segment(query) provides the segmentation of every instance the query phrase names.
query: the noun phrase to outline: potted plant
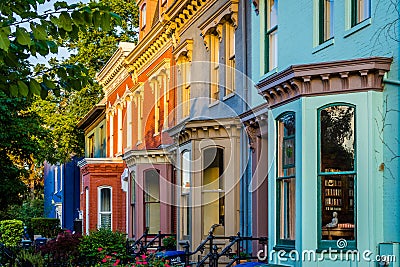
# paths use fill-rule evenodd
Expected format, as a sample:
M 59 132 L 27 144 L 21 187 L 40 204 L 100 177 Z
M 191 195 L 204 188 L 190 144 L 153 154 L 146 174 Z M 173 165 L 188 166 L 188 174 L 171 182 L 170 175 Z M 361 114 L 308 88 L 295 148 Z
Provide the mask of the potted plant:
M 170 236 L 163 238 L 162 242 L 165 249 L 166 250 L 176 250 L 176 238 L 173 236 Z

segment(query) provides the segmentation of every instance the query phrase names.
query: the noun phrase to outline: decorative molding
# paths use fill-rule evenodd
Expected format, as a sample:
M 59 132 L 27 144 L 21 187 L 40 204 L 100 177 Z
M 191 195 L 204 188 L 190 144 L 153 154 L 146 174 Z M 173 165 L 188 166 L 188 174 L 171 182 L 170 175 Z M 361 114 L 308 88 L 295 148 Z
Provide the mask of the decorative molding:
M 172 128 L 167 131 L 172 137 L 177 144 L 182 144 L 191 140 L 211 139 L 216 138 L 240 138 L 240 130 L 243 125 L 239 122 L 241 121 L 237 118 L 223 118 L 219 119 L 199 120 L 187 121 L 177 127 Z
M 256 85 L 260 94 L 266 99 L 270 108 L 283 104 L 303 96 L 327 94 L 333 94 L 363 91 L 382 91 L 383 87 L 382 80 L 385 73 L 390 70 L 392 59 L 383 57 L 371 57 L 367 58 L 318 63 L 299 65 L 294 65 L 281 72 L 277 73 L 262 80 Z
M 159 149 L 155 150 L 129 150 L 123 154 L 123 159 L 126 163 L 129 169 L 130 168 L 137 164 L 170 164 L 170 161 L 168 156 L 169 154 L 166 150 L 162 149 Z
M 81 168 L 87 165 L 92 164 L 119 164 L 123 163 L 123 162 L 122 158 L 85 158 L 77 162 L 77 166 Z
M 178 61 L 180 57 L 184 57 L 186 62 L 187 61 L 192 62 L 193 43 L 193 39 L 186 39 L 178 46 L 174 49 L 173 54 L 176 61 Z

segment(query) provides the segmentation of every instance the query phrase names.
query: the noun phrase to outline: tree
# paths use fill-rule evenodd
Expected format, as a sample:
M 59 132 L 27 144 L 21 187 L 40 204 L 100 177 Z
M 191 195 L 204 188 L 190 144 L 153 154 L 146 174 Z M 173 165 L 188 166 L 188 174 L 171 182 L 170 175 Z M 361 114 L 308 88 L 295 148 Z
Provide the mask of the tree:
M 33 110 L 39 114 L 42 119 L 45 126 L 51 130 L 51 141 L 44 150 L 49 151 L 47 160 L 53 163 L 69 161 L 72 155 L 83 155 L 84 147 L 84 136 L 82 131 L 76 128 L 76 125 L 83 116 L 96 104 L 102 99 L 103 95 L 102 89 L 95 81 L 95 74 L 102 68 L 118 47 L 119 42 L 124 41 L 129 41 L 133 42 L 137 41 L 138 9 L 134 1 L 124 0 L 114 0 L 110 1 L 100 1 L 121 18 L 121 24 L 112 19 L 109 31 L 99 31 L 96 27 L 90 26 L 83 28 L 77 33 L 79 37 L 78 40 L 74 39 L 66 38 L 62 40 L 63 45 L 69 48 L 73 54 L 61 64 L 82 65 L 88 70 L 88 76 L 93 82 L 83 87 L 78 91 L 73 91 L 63 90 L 60 95 L 51 94 L 45 100 L 37 99 L 33 104 Z M 51 61 L 51 65 L 59 65 L 60 63 L 56 61 Z
M 30 106 L 31 102 L 35 95 L 45 98 L 50 92 L 57 97 L 62 91 L 69 92 L 75 89 L 80 89 L 93 81 L 82 64 L 66 62 L 46 66 L 34 67 L 30 61 L 30 57 L 38 55 L 46 56 L 58 52 L 58 47 L 63 44 L 62 40 L 78 40 L 78 31 L 92 27 L 97 30 L 110 30 L 111 20 L 115 24 L 120 23 L 120 18 L 117 14 L 110 12 L 108 6 L 101 3 L 92 2 L 87 5 L 79 4 L 70 5 L 65 2 L 55 2 L 54 9 L 38 14 L 38 5 L 43 4 L 45 0 L 0 1 L 0 123 L 2 127 L 0 134 L 0 179 L 1 185 L 0 190 L 0 216 L 12 204 L 20 204 L 27 190 L 22 178 L 28 179 L 29 172 L 36 163 L 45 159 L 48 155 L 48 150 L 43 149 L 51 141 L 50 128 L 43 127 L 41 117 Z

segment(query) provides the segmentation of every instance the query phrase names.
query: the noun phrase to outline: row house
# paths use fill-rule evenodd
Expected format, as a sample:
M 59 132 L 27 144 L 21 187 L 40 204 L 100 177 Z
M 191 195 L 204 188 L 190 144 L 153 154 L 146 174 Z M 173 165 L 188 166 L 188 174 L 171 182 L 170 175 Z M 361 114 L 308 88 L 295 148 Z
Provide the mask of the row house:
M 251 69 L 247 74 L 254 83 L 254 97 L 249 98 L 249 107 L 240 117 L 248 133 L 252 171 L 244 178 L 251 181 L 252 209 L 255 216 L 249 223 L 255 236 L 266 232 L 269 240 L 267 255 L 270 263 L 282 266 L 376 266 L 380 255 L 398 255 L 400 225 L 397 219 L 400 213 L 399 180 L 399 86 L 399 50 L 398 33 L 387 31 L 399 18 L 399 12 L 387 12 L 396 6 L 391 1 L 327 1 L 323 0 L 311 1 L 282 2 L 274 0 L 252 1 L 252 7 L 247 10 L 250 36 L 246 44 L 251 52 Z M 394 262 L 381 263 L 385 266 L 396 266 Z M 371 252 L 367 259 L 361 255 L 366 252 Z M 328 255 L 328 250 L 334 250 L 333 255 Z M 353 259 L 350 254 L 359 252 Z

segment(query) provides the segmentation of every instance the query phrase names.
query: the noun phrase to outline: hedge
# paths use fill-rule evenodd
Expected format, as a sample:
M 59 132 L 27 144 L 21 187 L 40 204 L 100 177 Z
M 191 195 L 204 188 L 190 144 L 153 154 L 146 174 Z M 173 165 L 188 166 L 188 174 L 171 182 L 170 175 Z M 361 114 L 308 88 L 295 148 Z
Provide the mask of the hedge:
M 55 238 L 60 231 L 61 231 L 59 219 L 53 218 L 32 218 L 31 221 L 32 228 L 35 235 L 42 235 L 43 237 L 50 238 Z
M 15 247 L 20 244 L 23 234 L 23 222 L 19 220 L 2 220 L 4 221 L 0 221 L 0 232 L 1 236 L 0 241 L 7 247 Z

